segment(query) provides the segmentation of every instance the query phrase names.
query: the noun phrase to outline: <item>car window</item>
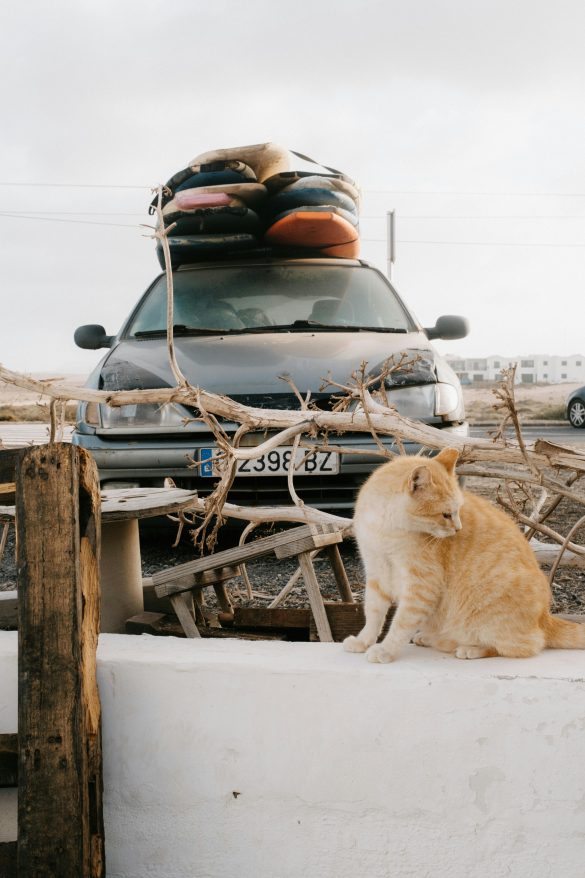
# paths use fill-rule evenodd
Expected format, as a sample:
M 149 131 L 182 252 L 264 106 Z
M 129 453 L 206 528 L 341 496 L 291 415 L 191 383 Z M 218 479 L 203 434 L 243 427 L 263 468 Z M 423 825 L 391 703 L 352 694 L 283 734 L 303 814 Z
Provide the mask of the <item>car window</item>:
M 311 266 L 301 265 L 270 265 L 226 266 L 176 272 L 174 276 L 174 325 L 220 331 L 254 329 L 275 326 L 289 326 L 300 320 L 330 326 L 409 330 L 414 328 L 413 322 L 391 289 L 377 272 L 366 267 L 350 266 Z M 166 280 L 163 275 L 153 287 L 134 316 L 126 334 L 130 336 L 166 329 Z

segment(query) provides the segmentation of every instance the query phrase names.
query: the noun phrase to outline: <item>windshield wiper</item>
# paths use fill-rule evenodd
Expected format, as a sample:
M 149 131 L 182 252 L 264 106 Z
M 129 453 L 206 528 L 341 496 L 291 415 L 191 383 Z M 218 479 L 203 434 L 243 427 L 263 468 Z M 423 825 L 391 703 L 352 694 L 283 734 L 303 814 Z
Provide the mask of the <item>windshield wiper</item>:
M 283 331 L 304 331 L 308 330 L 334 332 L 362 332 L 360 331 L 391 333 L 405 333 L 409 330 L 402 328 L 372 327 L 366 326 L 327 324 L 308 319 L 302 319 L 289 324 L 265 325 L 259 326 L 227 329 L 195 327 L 187 326 L 183 324 L 174 324 L 173 329 L 173 335 L 177 337 L 186 336 L 211 335 L 230 335 L 268 333 Z M 142 330 L 134 333 L 134 338 L 166 338 L 166 329 Z
M 173 327 L 173 336 L 212 335 L 223 334 L 232 330 L 211 329 L 200 327 L 193 327 L 182 324 L 175 324 Z M 135 332 L 134 335 L 135 338 L 150 338 L 165 337 L 167 333 L 166 329 L 154 329 Z M 243 330 L 234 330 L 240 332 Z
M 390 333 L 407 333 L 408 331 L 406 328 L 390 327 L 359 326 L 361 327 L 355 327 L 361 331 L 375 332 Z
M 305 320 L 296 320 L 291 324 L 284 324 L 273 326 L 269 326 L 258 328 L 261 330 L 270 331 L 278 330 L 301 331 L 309 329 L 318 331 L 341 332 L 354 332 L 365 331 L 395 333 L 407 333 L 408 330 L 404 328 L 364 326 L 343 324 L 329 324 L 318 321 L 309 319 Z

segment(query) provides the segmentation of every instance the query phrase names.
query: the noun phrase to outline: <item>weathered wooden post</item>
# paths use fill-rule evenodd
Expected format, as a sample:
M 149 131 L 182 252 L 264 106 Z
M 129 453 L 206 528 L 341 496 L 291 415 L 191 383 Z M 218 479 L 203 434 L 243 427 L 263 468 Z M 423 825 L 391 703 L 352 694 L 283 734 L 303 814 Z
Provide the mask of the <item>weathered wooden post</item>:
M 99 625 L 100 497 L 96 466 L 84 450 L 67 444 L 52 444 L 28 449 L 17 465 L 16 484 L 17 557 L 19 604 L 19 715 L 18 876 L 24 878 L 100 878 L 105 875 L 101 760 L 100 705 L 96 679 L 96 653 Z

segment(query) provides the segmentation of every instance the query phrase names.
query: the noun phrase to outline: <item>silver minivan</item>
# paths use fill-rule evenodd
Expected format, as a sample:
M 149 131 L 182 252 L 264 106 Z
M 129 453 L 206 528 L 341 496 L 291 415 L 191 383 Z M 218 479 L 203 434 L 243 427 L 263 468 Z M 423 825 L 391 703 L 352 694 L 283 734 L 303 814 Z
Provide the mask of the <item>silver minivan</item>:
M 174 272 L 174 336 L 179 366 L 191 384 L 251 406 L 270 408 L 299 408 L 299 403 L 290 385 L 281 377 L 288 374 L 302 395 L 310 390 L 312 403 L 323 410 L 334 405 L 335 388 L 323 386 L 328 376 L 342 385 L 363 362 L 374 376 L 388 359 L 406 353 L 411 367 L 393 372 L 383 385 L 389 401 L 402 414 L 449 432 L 468 434 L 459 378 L 429 342 L 434 338 L 455 339 L 467 335 L 467 322 L 459 316 L 441 316 L 432 328 L 422 328 L 381 271 L 363 261 L 325 258 L 279 258 L 271 255 L 185 265 Z M 214 463 L 215 441 L 208 427 L 197 418 L 198 411 L 178 405 L 130 405 L 117 408 L 82 402 L 72 442 L 88 449 L 96 459 L 102 485 L 160 485 L 170 476 L 178 486 L 196 488 L 202 497 L 211 492 L 218 478 Z M 87 386 L 111 391 L 174 386 L 166 348 L 166 279 L 162 274 L 152 282 L 115 337 L 108 335 L 102 326 L 93 324 L 77 328 L 74 341 L 84 349 L 108 348 L 106 354 L 90 376 Z M 352 509 L 358 487 L 381 459 L 373 439 L 365 433 L 344 433 L 342 441 L 347 453 L 315 452 L 296 470 L 295 488 L 303 500 L 321 509 Z M 241 463 L 229 499 L 244 506 L 289 503 L 286 474 L 292 449 L 285 445 L 258 459 Z M 245 435 L 247 445 L 265 440 L 266 433 Z M 395 450 L 393 437 L 383 437 L 386 446 Z M 405 444 L 407 453 L 419 451 L 419 445 Z M 238 425 L 222 424 L 229 434 Z

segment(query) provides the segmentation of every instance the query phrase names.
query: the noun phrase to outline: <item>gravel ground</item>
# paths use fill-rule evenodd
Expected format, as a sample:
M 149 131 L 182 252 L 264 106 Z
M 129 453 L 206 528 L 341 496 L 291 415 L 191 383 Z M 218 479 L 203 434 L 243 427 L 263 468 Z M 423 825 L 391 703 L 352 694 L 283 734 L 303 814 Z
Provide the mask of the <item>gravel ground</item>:
M 291 560 L 280 560 L 270 557 L 250 562 L 248 571 L 255 596 L 252 602 L 248 600 L 242 580 L 233 580 L 231 588 L 235 604 L 265 606 L 280 592 L 296 569 L 296 563 Z M 151 525 L 141 532 L 141 547 L 143 562 L 143 573 L 146 577 L 159 569 L 194 559 L 195 553 L 189 539 L 185 537 L 177 548 L 172 547 L 174 532 L 165 526 L 161 532 Z M 557 612 L 585 613 L 585 569 L 559 568 L 553 586 L 554 608 Z M 340 549 L 349 580 L 359 601 L 363 590 L 363 569 L 353 540 L 346 540 Z M 564 534 L 584 513 L 583 506 L 563 501 L 549 520 L 551 526 Z M 0 563 L 0 589 L 14 588 L 16 580 L 14 549 L 14 532 L 11 526 L 4 556 Z M 334 579 L 327 558 L 316 556 L 314 563 L 325 599 L 336 599 L 338 595 Z M 476 478 L 467 480 L 466 488 L 494 499 L 497 485 L 489 480 Z M 308 605 L 305 591 L 301 580 L 281 606 L 287 607 L 303 607 Z M 237 541 L 237 533 L 231 529 L 223 534 L 219 548 L 225 548 Z M 585 526 L 573 537 L 576 543 L 585 544 Z M 213 591 L 207 588 L 208 602 L 212 607 L 214 603 Z M 257 536 L 266 535 L 269 531 L 258 529 Z

